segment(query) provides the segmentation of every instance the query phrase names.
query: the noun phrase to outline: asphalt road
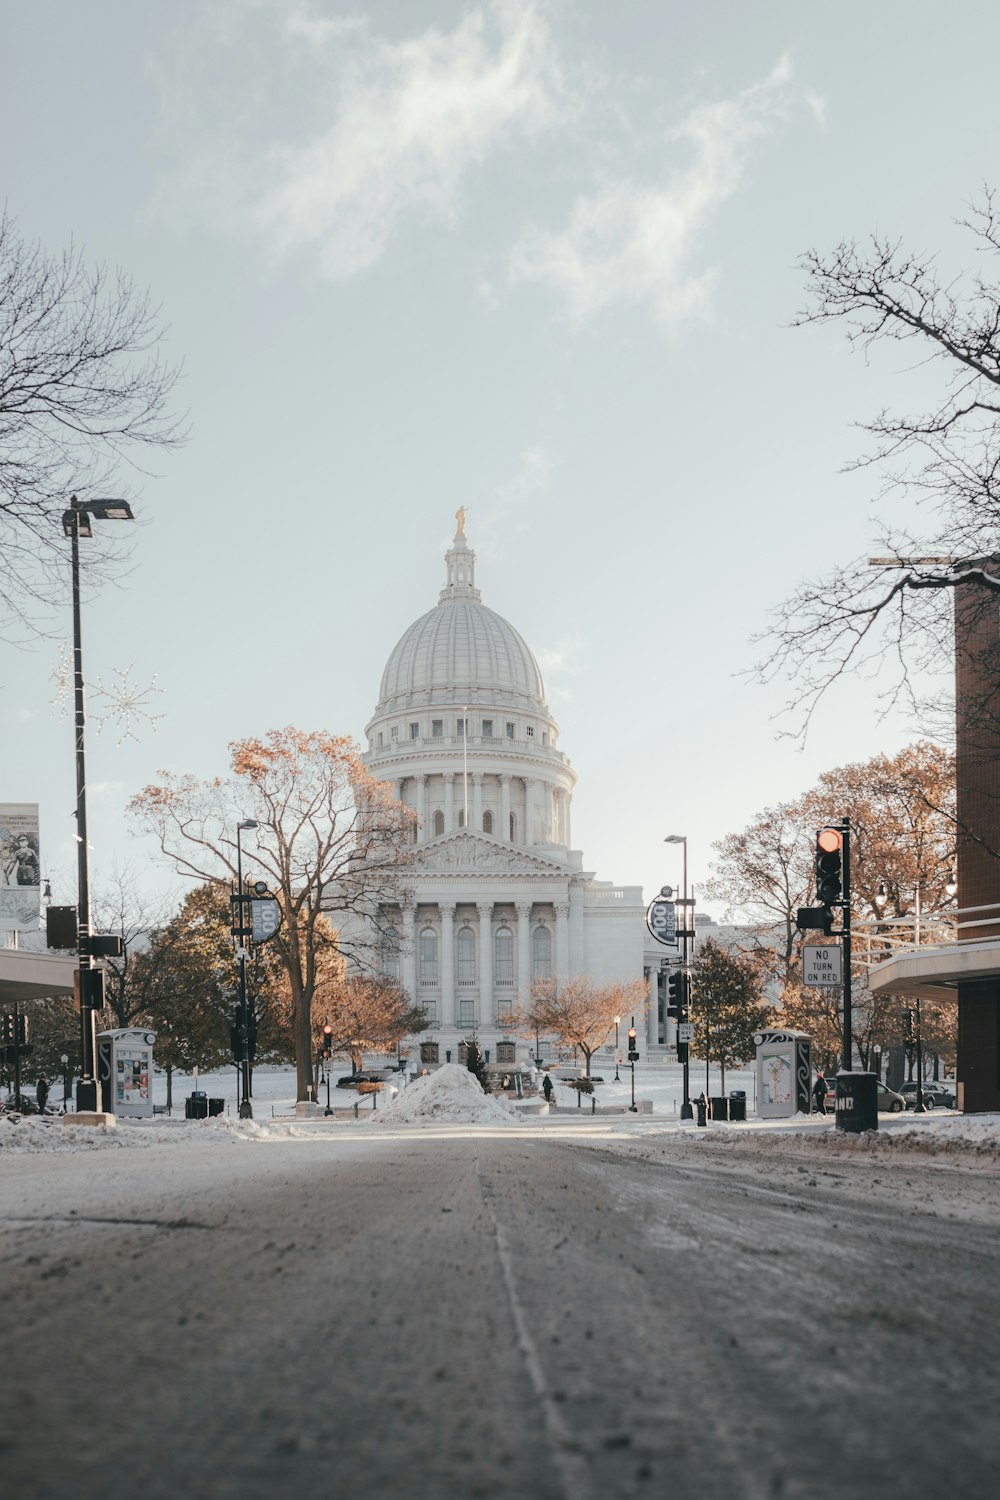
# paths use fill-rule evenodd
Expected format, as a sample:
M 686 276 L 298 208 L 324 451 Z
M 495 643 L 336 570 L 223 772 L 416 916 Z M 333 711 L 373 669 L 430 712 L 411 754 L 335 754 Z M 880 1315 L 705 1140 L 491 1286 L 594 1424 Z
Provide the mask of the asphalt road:
M 333 1139 L 17 1157 L 0 1162 L 5 1372 L 0 1383 L 0 1488 L 11 1497 L 172 1497 L 531 1497 L 536 1500 L 645 1496 L 678 1500 L 938 1496 L 991 1500 L 1000 1495 L 999 1182 L 995 1173 L 941 1169 L 923 1163 L 773 1159 L 674 1138 L 630 1145 L 480 1130 L 371 1134 L 346 1129 Z

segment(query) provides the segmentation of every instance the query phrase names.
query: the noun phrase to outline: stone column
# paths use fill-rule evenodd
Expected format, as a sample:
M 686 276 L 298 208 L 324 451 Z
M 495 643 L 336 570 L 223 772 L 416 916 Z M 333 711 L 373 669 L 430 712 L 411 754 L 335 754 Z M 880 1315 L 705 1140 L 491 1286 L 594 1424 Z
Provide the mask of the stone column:
M 532 979 L 531 972 L 530 921 L 532 906 L 530 901 L 516 902 L 517 924 L 517 996 L 519 1004 L 525 1004 L 529 1000 Z
M 471 815 L 471 828 L 477 832 L 481 832 L 483 819 L 483 772 L 474 772 L 472 776 L 473 788 L 473 799 Z
M 501 800 L 500 815 L 500 825 L 499 835 L 502 841 L 510 842 L 510 814 L 511 810 L 510 787 L 510 775 L 502 775 L 499 777 L 500 783 Z
M 402 983 L 413 1004 L 417 1004 L 416 961 L 415 904 L 411 901 L 402 905 L 402 924 L 400 936 Z
M 555 963 L 555 978 L 562 983 L 569 977 L 569 901 L 555 903 L 556 924 Z
M 455 830 L 454 781 L 454 772 L 445 772 L 443 776 L 444 786 L 444 795 L 445 833 L 449 833 Z
M 423 842 L 428 838 L 427 819 L 427 775 L 419 775 L 415 778 L 416 786 L 416 811 L 418 820 L 417 843 Z
M 572 847 L 571 818 L 571 794 L 567 789 L 563 794 L 563 816 L 562 841 L 568 848 Z
M 569 890 L 569 964 L 568 973 L 570 977 L 588 972 L 585 955 L 584 918 L 584 892 L 580 886 L 571 883 Z
M 479 918 L 479 979 L 480 1001 L 480 1026 L 485 1028 L 494 1026 L 493 965 L 492 915 L 492 902 L 477 903 Z
M 456 1025 L 455 983 L 454 966 L 455 947 L 454 938 L 454 916 L 456 905 L 455 901 L 439 902 L 441 921 L 440 980 L 441 998 L 441 1013 L 439 1017 L 439 1026 L 447 1030 L 454 1030 Z M 452 1061 L 457 1061 L 457 1056 L 453 1055 Z
M 527 846 L 536 842 L 538 814 L 538 803 L 537 796 L 539 784 L 535 778 L 524 778 L 524 825 L 521 843 Z

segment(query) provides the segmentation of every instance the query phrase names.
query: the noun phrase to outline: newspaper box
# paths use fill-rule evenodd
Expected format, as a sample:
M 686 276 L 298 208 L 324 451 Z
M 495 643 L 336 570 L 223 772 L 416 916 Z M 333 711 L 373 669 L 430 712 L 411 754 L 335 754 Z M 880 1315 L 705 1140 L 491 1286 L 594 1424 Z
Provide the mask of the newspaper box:
M 97 1033 L 97 1069 L 103 1110 L 118 1117 L 131 1118 L 152 1117 L 154 1113 L 152 1093 L 153 1051 L 156 1033 L 143 1029 L 120 1029 Z
M 757 1080 L 757 1113 L 759 1118 L 766 1119 L 792 1117 L 798 1113 L 809 1113 L 811 1080 L 811 1039 L 807 1034 L 795 1031 L 774 1031 L 755 1033 Z

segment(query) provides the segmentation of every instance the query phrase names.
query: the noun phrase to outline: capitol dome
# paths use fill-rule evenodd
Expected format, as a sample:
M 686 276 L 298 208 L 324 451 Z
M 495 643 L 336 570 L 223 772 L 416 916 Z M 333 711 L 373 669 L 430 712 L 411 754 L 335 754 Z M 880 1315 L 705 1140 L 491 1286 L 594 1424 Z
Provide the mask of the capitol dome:
M 375 720 L 402 709 L 431 704 L 492 704 L 549 718 L 542 677 L 536 659 L 521 635 L 507 620 L 483 604 L 480 591 L 475 586 L 475 556 L 461 528 L 446 556 L 447 580 L 437 605 L 413 623 L 404 633 L 389 656 L 382 678 Z

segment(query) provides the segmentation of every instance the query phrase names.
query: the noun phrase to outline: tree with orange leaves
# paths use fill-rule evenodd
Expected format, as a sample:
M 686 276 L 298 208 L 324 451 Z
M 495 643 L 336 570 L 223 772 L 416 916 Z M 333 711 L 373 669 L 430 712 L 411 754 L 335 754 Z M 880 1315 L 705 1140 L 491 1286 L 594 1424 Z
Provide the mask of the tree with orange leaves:
M 603 1045 L 614 1030 L 616 1019 L 645 1014 L 648 1002 L 648 988 L 644 979 L 620 980 L 598 987 L 589 975 L 579 975 L 566 980 L 545 980 L 534 983 L 528 1003 L 512 1017 L 513 1028 L 523 1035 L 552 1035 L 561 1045 L 578 1047 L 585 1057 L 586 1077 L 590 1078 L 592 1055 Z
M 361 970 L 376 968 L 383 940 L 385 903 L 398 900 L 401 875 L 410 859 L 409 842 L 413 814 L 395 799 L 391 785 L 372 776 L 352 739 L 287 727 L 230 744 L 231 776 L 206 781 L 167 773 L 132 799 L 130 810 L 144 830 L 153 833 L 179 873 L 224 884 L 237 876 L 237 824 L 256 822 L 244 841 L 243 854 L 251 878 L 263 878 L 281 906 L 282 922 L 273 940 L 288 977 L 297 1073 L 297 1098 L 307 1099 L 313 1060 L 312 999 L 335 954 Z

